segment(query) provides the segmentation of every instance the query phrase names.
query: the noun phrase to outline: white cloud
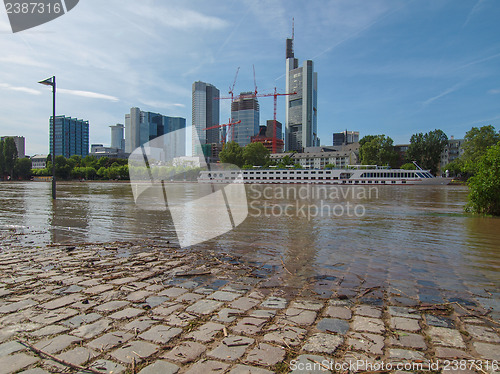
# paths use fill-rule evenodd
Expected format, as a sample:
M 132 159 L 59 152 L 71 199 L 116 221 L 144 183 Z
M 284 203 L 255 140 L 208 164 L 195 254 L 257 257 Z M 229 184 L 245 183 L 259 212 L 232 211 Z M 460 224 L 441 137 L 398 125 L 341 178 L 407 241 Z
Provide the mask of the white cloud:
M 150 107 L 157 108 L 167 109 L 178 108 L 182 108 L 186 107 L 184 104 L 180 103 L 172 103 L 168 102 L 158 101 L 150 100 L 152 101 L 144 100 L 139 100 L 141 103 Z
M 37 90 L 26 87 L 18 86 L 13 86 L 9 84 L 5 83 L 0 83 L 0 87 L 11 90 L 16 91 L 27 93 L 33 95 L 41 95 L 41 92 Z
M 459 83 L 445 90 L 437 95 L 426 100 L 422 103 L 424 106 L 428 106 L 429 105 L 433 102 L 456 91 L 464 84 L 461 83 Z
M 500 89 L 490 89 L 488 92 L 488 94 L 494 94 L 492 95 L 496 94 L 500 94 Z
M 58 88 L 57 92 L 71 95 L 84 97 L 89 98 L 107 100 L 114 102 L 118 102 L 119 100 L 117 97 L 103 94 L 94 92 L 86 91 L 74 90 Z

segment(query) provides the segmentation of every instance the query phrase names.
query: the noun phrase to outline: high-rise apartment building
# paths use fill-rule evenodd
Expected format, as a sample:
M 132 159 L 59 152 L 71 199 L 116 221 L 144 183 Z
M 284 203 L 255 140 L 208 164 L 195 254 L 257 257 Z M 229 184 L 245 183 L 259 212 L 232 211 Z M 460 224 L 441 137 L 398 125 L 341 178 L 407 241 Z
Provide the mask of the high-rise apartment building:
M 293 39 L 287 39 L 286 46 L 286 93 L 296 92 L 296 94 L 286 96 L 285 141 L 286 149 L 289 150 L 301 151 L 305 147 L 319 146 L 317 127 L 317 74 L 314 70 L 314 65 L 312 60 L 306 60 L 300 68 L 299 61 L 294 56 L 293 43 Z
M 57 156 L 61 155 L 67 158 L 76 155 L 83 157 L 87 156 L 89 153 L 89 122 L 84 120 L 64 116 L 63 114 L 55 117 L 55 152 L 53 149 L 53 143 L 52 139 L 53 131 L 53 124 L 52 117 L 50 117 L 50 131 L 49 144 L 50 154 Z
M 175 132 L 175 136 L 166 137 L 168 143 L 163 144 L 164 153 L 161 156 L 163 161 L 186 155 L 186 142 L 185 131 L 174 131 L 186 129 L 186 119 L 179 117 L 170 117 L 157 113 L 141 111 L 138 107 L 132 107 L 130 113 L 125 115 L 125 153 L 132 153 L 135 149 L 156 138 L 167 134 Z M 156 146 L 160 145 L 156 142 Z
M 4 137 L 0 137 L 0 140 L 4 140 L 9 137 L 14 139 L 14 143 L 15 143 L 18 155 L 18 158 L 24 158 L 26 157 L 25 152 L 25 137 L 21 136 L 2 136 Z
M 124 127 L 124 125 L 122 124 L 115 124 L 117 125 L 113 125 L 109 126 L 111 130 L 111 143 L 110 147 L 118 150 L 125 151 Z
M 251 137 L 259 133 L 259 104 L 257 99 L 252 92 L 243 92 L 231 105 L 231 121 L 234 122 L 240 121 L 242 122 L 231 126 L 228 136 L 229 141 L 234 141 L 243 147 L 247 145 L 251 142 Z
M 220 100 L 217 99 L 220 97 L 220 91 L 214 86 L 208 83 L 198 81 L 193 83 L 192 88 L 192 118 L 193 138 L 195 135 L 195 130 L 198 137 L 200 145 L 209 144 L 215 145 L 220 143 L 221 136 L 220 135 L 221 130 L 218 128 L 207 130 L 206 129 L 214 126 L 219 125 L 220 111 Z M 193 140 L 192 144 L 193 154 L 196 154 L 195 145 L 199 143 Z

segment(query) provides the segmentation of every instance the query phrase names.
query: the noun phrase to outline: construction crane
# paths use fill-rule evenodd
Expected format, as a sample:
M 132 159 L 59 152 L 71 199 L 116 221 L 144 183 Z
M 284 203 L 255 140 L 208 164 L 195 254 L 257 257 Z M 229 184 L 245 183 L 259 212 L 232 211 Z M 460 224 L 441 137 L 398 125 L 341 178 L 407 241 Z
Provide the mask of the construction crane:
M 238 75 L 238 74 L 240 67 L 238 67 L 236 71 L 235 77 L 233 83 L 233 85 L 229 88 L 229 92 L 228 92 L 231 96 L 231 102 L 233 102 L 234 101 L 233 96 L 234 89 Z
M 237 124 L 241 123 L 241 120 L 234 122 L 233 123 L 230 118 L 229 122 L 230 120 L 230 122 L 226 124 L 215 125 L 204 129 L 206 130 L 204 131 L 213 130 L 211 129 L 221 128 L 227 126 L 228 126 L 228 131 L 226 135 L 228 134 L 232 126 Z M 222 140 L 222 145 L 224 145 L 225 141 L 225 137 L 223 137 Z M 234 136 L 234 127 L 233 129 L 233 138 Z

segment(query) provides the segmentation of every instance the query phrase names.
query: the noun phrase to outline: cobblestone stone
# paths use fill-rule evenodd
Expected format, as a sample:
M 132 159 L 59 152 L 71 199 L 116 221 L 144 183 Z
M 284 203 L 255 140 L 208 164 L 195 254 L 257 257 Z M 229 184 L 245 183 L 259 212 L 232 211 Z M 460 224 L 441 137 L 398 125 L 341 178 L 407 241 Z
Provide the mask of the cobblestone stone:
M 233 361 L 243 356 L 246 350 L 254 341 L 254 339 L 248 337 L 240 336 L 229 336 L 223 340 L 216 348 L 206 354 L 213 358 L 230 361 Z
M 117 331 L 113 331 L 102 336 L 88 343 L 87 345 L 95 350 L 100 351 L 107 350 L 115 347 L 116 346 L 124 343 L 131 339 L 134 335 L 130 333 L 123 332 Z
M 351 347 L 356 350 L 365 352 L 370 353 L 376 355 L 382 355 L 384 346 L 384 336 L 368 333 L 362 333 L 352 332 L 349 336 L 347 340 L 347 345 Z
M 213 312 L 222 306 L 223 304 L 224 303 L 212 300 L 200 300 L 186 309 L 189 312 L 197 314 L 206 315 L 207 315 Z
M 231 374 L 273 374 L 274 372 L 264 369 L 252 366 L 238 364 L 228 373 Z
M 494 330 L 490 328 L 482 326 L 467 325 L 465 329 L 473 338 L 481 341 L 495 343 L 500 343 L 500 335 L 496 334 Z
M 479 342 L 475 342 L 474 341 L 473 346 L 476 351 L 481 357 L 481 358 L 489 360 L 500 360 L 500 346 L 488 343 Z
M 403 330 L 407 331 L 416 332 L 420 330 L 420 326 L 419 325 L 418 320 L 414 319 L 398 317 L 394 317 L 390 318 L 390 326 L 392 329 L 399 330 Z
M 431 337 L 431 341 L 436 345 L 453 347 L 458 348 L 466 348 L 465 344 L 461 335 L 459 331 L 452 329 L 445 328 L 441 327 L 430 327 L 428 331 L 429 336 Z
M 27 367 L 40 360 L 38 358 L 28 355 L 24 353 L 17 353 L 17 354 L 0 357 L 0 369 L 2 373 L 13 373 L 17 371 Z
M 303 329 L 293 326 L 271 326 L 268 330 L 275 330 L 271 332 L 264 335 L 264 341 L 270 342 L 274 342 L 280 344 L 285 343 L 291 346 L 296 346 L 300 344 L 307 331 Z
M 353 330 L 359 331 L 363 331 L 381 334 L 385 331 L 384 325 L 382 321 L 378 319 L 366 317 L 359 316 L 355 316 L 353 320 L 352 325 Z
M 291 303 L 290 307 L 292 308 L 303 309 L 307 310 L 318 311 L 322 309 L 324 305 L 324 303 L 320 301 L 312 300 L 296 300 Z
M 206 350 L 206 347 L 202 344 L 195 342 L 189 341 L 185 341 L 180 343 L 174 348 L 170 351 L 164 355 L 162 357 L 168 360 L 175 361 L 184 364 L 194 361 L 197 358 Z
M 208 297 L 219 301 L 233 301 L 242 295 L 240 293 L 236 293 L 225 291 L 217 291 Z
M 406 332 L 397 331 L 394 336 L 390 338 L 389 343 L 394 346 L 404 347 L 408 348 L 417 349 L 426 349 L 426 345 L 423 336 Z
M 351 319 L 352 315 L 352 314 L 351 310 L 346 307 L 338 306 L 330 306 L 325 310 L 325 315 L 329 317 L 343 319 L 347 320 Z
M 174 327 L 171 327 L 163 325 L 155 325 L 149 330 L 139 335 L 140 338 L 151 341 L 155 343 L 165 344 L 175 337 L 179 335 L 182 331 L 182 329 Z
M 204 342 L 206 343 L 211 341 L 224 329 L 224 325 L 217 323 L 212 322 L 208 322 L 200 327 L 198 330 L 192 332 L 187 335 L 188 338 L 192 338 L 198 341 Z
M 286 307 L 287 303 L 286 299 L 280 297 L 276 297 L 272 296 L 274 297 L 270 297 L 264 301 L 261 305 L 261 307 L 266 308 L 279 309 L 283 309 Z
M 88 366 L 96 370 L 102 371 L 103 373 L 110 374 L 117 374 L 121 373 L 125 371 L 125 367 L 115 362 L 101 359 L 94 362 L 90 365 Z
M 154 344 L 142 341 L 132 341 L 110 353 L 113 357 L 122 362 L 129 364 L 134 360 L 137 362 L 141 362 L 144 359 L 150 356 L 157 351 L 159 347 Z
M 229 304 L 229 307 L 235 309 L 241 310 L 243 311 L 247 311 L 259 304 L 261 302 L 258 300 L 247 297 L 240 297 L 240 298 L 236 300 Z
M 412 360 L 421 360 L 425 359 L 425 357 L 423 353 L 416 351 L 401 349 L 400 349 L 393 348 L 389 349 L 389 358 L 393 360 L 399 361 Z
M 339 319 L 329 318 L 325 318 L 321 320 L 320 320 L 318 324 L 317 325 L 318 330 L 323 331 L 339 334 L 343 335 L 346 334 L 349 329 L 349 324 L 347 321 Z
M 265 343 L 261 343 L 249 352 L 246 361 L 249 363 L 265 366 L 271 366 L 283 360 L 285 356 L 285 350 L 280 347 L 276 347 Z
M 410 308 L 405 307 L 389 306 L 388 308 L 388 312 L 391 316 L 396 317 L 408 318 L 421 319 L 421 317 L 417 312 L 417 310 Z
M 149 365 L 140 371 L 139 374 L 174 374 L 178 372 L 180 368 L 176 365 L 167 361 L 159 360 L 153 363 L 154 364 Z
M 380 318 L 382 315 L 382 311 L 378 308 L 372 306 L 366 305 L 358 305 L 355 310 L 355 314 L 357 315 L 374 318 Z
M 236 333 L 240 333 L 245 334 L 254 335 L 261 331 L 262 328 L 266 321 L 267 320 L 250 317 L 247 317 L 240 320 L 232 329 Z
M 186 371 L 186 374 L 217 374 L 224 373 L 228 369 L 230 365 L 226 363 L 221 362 L 212 360 L 201 360 L 196 363 Z
M 105 318 L 95 322 L 91 324 L 83 325 L 76 329 L 70 332 L 71 334 L 85 339 L 90 339 L 101 334 L 111 328 L 111 320 Z
M 305 345 L 303 346 L 303 350 L 310 352 L 315 352 L 322 353 L 333 354 L 338 347 L 343 343 L 344 339 L 340 336 L 322 333 L 318 333 L 313 335 L 307 340 Z
M 82 340 L 77 337 L 64 334 L 65 335 L 60 335 L 50 339 L 47 339 L 37 342 L 34 346 L 39 349 L 51 354 L 60 352 L 68 347 L 73 344 Z

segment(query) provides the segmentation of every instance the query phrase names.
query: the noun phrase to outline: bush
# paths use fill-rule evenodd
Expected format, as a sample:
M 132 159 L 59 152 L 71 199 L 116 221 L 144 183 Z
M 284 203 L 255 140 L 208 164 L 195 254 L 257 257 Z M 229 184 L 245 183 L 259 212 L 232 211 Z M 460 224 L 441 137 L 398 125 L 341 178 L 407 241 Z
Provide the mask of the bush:
M 474 213 L 500 216 L 500 141 L 498 144 L 490 147 L 485 154 L 478 161 L 475 175 L 469 179 L 468 184 L 469 188 L 468 203 L 465 208 L 466 211 Z

